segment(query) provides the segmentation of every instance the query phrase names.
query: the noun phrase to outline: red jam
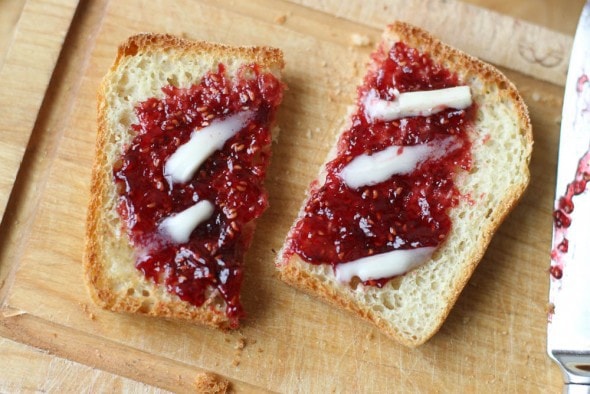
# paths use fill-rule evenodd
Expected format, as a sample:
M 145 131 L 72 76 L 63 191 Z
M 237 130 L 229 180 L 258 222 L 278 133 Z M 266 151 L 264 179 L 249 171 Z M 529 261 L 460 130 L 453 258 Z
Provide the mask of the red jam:
M 590 167 L 590 151 L 588 151 L 579 160 L 575 176 L 573 181 L 567 185 L 565 194 L 558 199 L 557 206 L 553 213 L 554 227 L 554 245 L 556 244 L 551 253 L 553 264 L 550 269 L 551 276 L 556 279 L 561 279 L 563 272 L 564 264 L 562 260 L 563 256 L 568 253 L 569 247 L 569 241 L 567 237 L 568 228 L 572 225 L 572 215 L 574 211 L 574 205 L 573 201 L 574 197 L 585 192 L 587 184 L 590 179 L 590 173 L 588 170 Z
M 369 122 L 364 114 L 363 99 L 369 90 L 375 90 L 381 99 L 390 100 L 395 98 L 394 88 L 401 92 L 441 89 L 460 85 L 457 76 L 437 65 L 426 55 L 397 42 L 389 52 L 380 49 L 373 56 L 376 66 L 365 78 L 358 95 L 358 110 L 352 117 L 351 127 L 341 135 L 337 147 L 337 157 L 326 165 L 327 175 L 325 184 L 311 189 L 311 195 L 304 209 L 305 214 L 296 225 L 286 253 L 285 259 L 295 253 L 311 264 L 329 264 L 333 266 L 371 255 L 399 249 L 408 249 L 439 245 L 449 233 L 452 224 L 448 214 L 449 209 L 457 204 L 461 195 L 452 181 L 457 170 L 469 170 L 471 166 L 471 143 L 468 133 L 474 122 L 475 104 L 465 110 L 448 109 L 427 117 L 409 117 L 392 121 Z M 406 175 L 395 175 L 380 184 L 352 189 L 341 181 L 339 173 L 352 159 L 362 154 L 371 154 L 393 145 L 408 146 L 425 143 L 451 136 L 455 138 L 460 148 L 445 153 L 441 158 L 427 160 L 411 173 Z M 381 287 L 391 278 L 387 278 L 364 283 Z
M 263 187 L 263 181 L 270 157 L 271 132 L 269 128 L 282 97 L 283 84 L 270 73 L 261 73 L 255 65 L 243 67 L 235 78 L 229 77 L 220 63 L 217 71 L 204 76 L 199 84 L 189 88 L 163 87 L 164 99 L 150 98 L 136 107 L 138 123 L 132 126 L 135 136 L 124 152 L 114 171 L 114 177 L 119 192 L 118 211 L 123 219 L 132 244 L 139 252 L 135 266 L 156 283 L 163 283 L 169 291 L 196 306 L 202 306 L 213 290 L 217 289 L 227 305 L 226 313 L 234 327 L 244 314 L 239 297 L 239 293 L 243 276 L 243 256 L 251 240 L 251 231 L 242 231 L 247 224 L 261 215 L 268 205 L 267 194 Z M 188 141 L 192 132 L 209 125 L 212 120 L 222 119 L 246 109 L 257 113 L 246 126 L 203 163 L 192 179 L 184 184 L 169 184 L 163 175 L 164 164 L 177 148 Z M 203 200 L 208 200 L 216 206 L 213 215 L 193 231 L 188 242 L 176 245 L 158 233 L 158 225 L 164 218 L 181 211 Z

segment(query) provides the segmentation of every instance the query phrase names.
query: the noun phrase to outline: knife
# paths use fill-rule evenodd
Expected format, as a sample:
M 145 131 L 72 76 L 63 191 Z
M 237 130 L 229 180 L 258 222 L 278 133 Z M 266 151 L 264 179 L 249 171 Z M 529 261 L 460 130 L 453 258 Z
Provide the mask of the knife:
M 562 117 L 557 174 L 555 205 L 553 215 L 553 235 L 551 255 L 547 350 L 550 357 L 559 364 L 563 372 L 565 385 L 564 392 L 573 392 L 590 393 L 590 192 L 586 192 L 586 184 L 590 177 L 590 0 L 588 0 L 583 9 L 575 35 L 566 82 Z

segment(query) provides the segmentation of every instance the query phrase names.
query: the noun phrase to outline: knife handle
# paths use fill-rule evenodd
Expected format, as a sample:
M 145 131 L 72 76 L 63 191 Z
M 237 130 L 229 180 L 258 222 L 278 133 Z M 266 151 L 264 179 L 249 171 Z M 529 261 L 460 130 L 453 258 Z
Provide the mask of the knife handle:
M 590 385 L 582 384 L 568 383 L 564 385 L 564 388 L 563 393 L 566 394 L 590 394 Z

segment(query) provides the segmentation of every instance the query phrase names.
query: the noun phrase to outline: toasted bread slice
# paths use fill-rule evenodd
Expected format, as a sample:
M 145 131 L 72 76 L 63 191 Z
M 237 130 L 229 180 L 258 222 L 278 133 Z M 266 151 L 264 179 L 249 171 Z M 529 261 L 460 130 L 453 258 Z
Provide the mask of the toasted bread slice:
M 183 319 L 220 328 L 235 328 L 242 316 L 239 297 L 244 253 L 251 240 L 255 217 L 242 221 L 238 217 L 232 222 L 226 217 L 237 215 L 215 193 L 202 184 L 201 175 L 208 171 L 211 160 L 219 160 L 224 176 L 232 176 L 239 170 L 245 185 L 254 184 L 259 200 L 257 217 L 265 208 L 267 199 L 262 183 L 270 152 L 269 133 L 282 93 L 280 74 L 284 64 L 281 50 L 265 47 L 235 47 L 183 39 L 169 35 L 141 34 L 130 38 L 119 47 L 115 62 L 103 80 L 98 93 L 98 130 L 95 161 L 91 184 L 91 199 L 88 212 L 86 249 L 84 265 L 88 288 L 94 301 L 106 309 L 174 319 Z M 174 139 L 184 131 L 184 144 L 190 133 L 195 132 L 233 112 L 247 109 L 254 113 L 236 134 L 253 143 L 250 127 L 261 136 L 255 152 L 248 153 L 258 168 L 254 169 L 242 162 L 244 168 L 227 168 L 227 162 L 238 163 L 236 157 L 247 153 L 235 151 L 235 136 L 230 138 L 201 165 L 190 181 L 176 183 L 166 182 L 161 178 L 165 163 L 169 157 L 163 154 L 150 174 L 160 177 L 163 198 L 186 186 L 209 195 L 214 208 L 211 220 L 197 226 L 187 242 L 165 240 L 157 234 L 153 245 L 140 242 L 135 221 L 147 217 L 135 217 L 133 212 L 146 208 L 133 205 L 132 199 L 125 190 L 125 182 L 131 186 L 131 179 L 124 179 L 120 172 L 126 155 L 137 143 L 136 138 L 143 133 L 151 133 L 137 114 L 149 103 L 155 108 L 150 116 L 164 117 L 166 121 L 156 120 L 156 133 L 166 125 L 166 132 Z M 172 249 L 172 259 L 146 268 L 138 265 L 147 253 L 157 253 L 162 244 Z M 180 273 L 179 268 L 188 269 L 189 278 L 207 276 L 208 282 L 193 283 L 200 297 L 192 295 L 190 289 L 182 288 L 182 298 L 177 290 L 188 279 Z M 207 236 L 209 230 L 226 235 L 223 241 L 217 239 L 196 249 L 191 246 L 194 239 Z M 171 116 L 171 97 L 185 102 L 186 108 Z M 156 205 L 151 231 L 157 233 L 161 228 L 153 228 L 166 215 Z M 234 287 L 231 299 L 219 289 L 231 279 Z M 167 214 L 174 215 L 188 207 L 184 200 L 171 208 Z M 252 90 L 243 90 L 240 96 L 231 92 L 239 84 L 251 86 Z M 256 88 L 273 89 L 271 103 Z M 187 259 L 174 247 L 192 250 L 193 256 Z M 232 265 L 224 272 L 225 256 L 230 256 Z M 235 237 L 234 252 L 228 244 L 231 237 Z M 225 227 L 216 230 L 215 219 Z M 263 106 L 265 113 L 259 120 L 257 116 Z M 123 211 L 121 206 L 123 198 L 128 205 Z M 195 192 L 194 199 L 203 198 Z M 167 270 L 175 274 L 172 280 Z M 201 90 L 190 91 L 197 85 Z M 209 265 L 201 265 L 199 258 Z M 156 143 L 152 148 L 161 149 Z M 149 181 L 142 186 L 149 188 Z M 239 194 L 242 189 L 232 191 Z M 252 117 L 259 123 L 253 124 Z
M 508 213 L 516 204 L 529 182 L 529 163 L 532 147 L 532 130 L 526 106 L 512 83 L 495 68 L 441 42 L 422 29 L 397 21 L 387 28 L 367 72 L 373 73 L 382 66 L 383 58 L 396 43 L 400 42 L 428 57 L 437 65 L 456 75 L 459 85 L 469 85 L 474 107 L 473 130 L 469 130 L 471 163 L 469 168 L 457 170 L 453 177 L 459 196 L 457 203 L 447 211 L 451 224 L 448 234 L 425 263 L 389 280 L 381 287 L 357 280 L 346 282 L 337 279 L 335 266 L 316 261 L 311 263 L 294 250 L 294 240 L 301 236 L 298 225 L 306 215 L 306 208 L 311 198 L 307 198 L 299 215 L 289 233 L 285 244 L 278 256 L 276 264 L 281 280 L 372 322 L 388 335 L 403 344 L 412 347 L 422 344 L 437 332 L 481 259 L 494 233 Z M 350 121 L 340 132 L 339 141 L 330 153 L 326 163 L 333 161 L 347 148 L 342 135 L 353 126 Z M 317 180 L 312 183 L 307 193 L 311 196 L 325 184 L 328 165 L 324 165 Z M 362 97 L 371 87 L 362 85 L 353 115 L 363 111 Z

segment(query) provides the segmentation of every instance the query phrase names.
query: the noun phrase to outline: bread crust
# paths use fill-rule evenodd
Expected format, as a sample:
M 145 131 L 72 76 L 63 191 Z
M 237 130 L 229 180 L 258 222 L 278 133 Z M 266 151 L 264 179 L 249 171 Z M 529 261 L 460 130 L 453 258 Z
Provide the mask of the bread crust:
M 348 311 L 374 324 L 388 336 L 406 346 L 414 347 L 424 343 L 439 330 L 483 255 L 494 233 L 519 200 L 528 184 L 530 175 L 528 166 L 533 144 L 531 123 L 526 105 L 512 82 L 497 69 L 440 41 L 423 29 L 398 21 L 387 27 L 379 45 L 387 51 L 395 42 L 400 41 L 411 47 L 417 48 L 421 52 L 429 54 L 435 62 L 458 74 L 459 80 L 471 86 L 473 90 L 482 90 L 475 85 L 483 85 L 484 89 L 493 88 L 497 105 L 509 106 L 518 128 L 520 149 L 522 157 L 515 170 L 514 181 L 504 193 L 485 226 L 479 229 L 480 235 L 478 243 L 467 252 L 462 262 L 452 262 L 461 265 L 449 288 L 444 291 L 433 292 L 427 296 L 441 297 L 442 308 L 432 312 L 433 316 L 420 333 L 410 333 L 401 331 L 397 322 L 387 318 L 384 314 L 370 308 L 358 299 L 358 290 L 335 282 L 333 272 L 327 269 L 321 275 L 313 272 L 314 268 L 295 254 L 288 256 L 284 254 L 289 242 L 278 255 L 276 264 L 281 280 L 344 310 Z M 394 285 L 389 283 L 382 289 L 374 288 L 370 290 L 375 297 L 379 297 L 380 293 L 390 290 Z M 416 270 L 422 274 L 432 268 L 432 260 Z M 413 271 L 400 278 L 401 281 L 411 280 L 417 274 Z M 447 240 L 436 254 L 442 254 L 452 241 Z M 333 159 L 335 154 L 334 148 L 324 163 Z M 339 135 L 349 128 L 349 123 L 339 131 Z M 376 65 L 371 62 L 369 70 Z M 288 238 L 294 230 L 295 224 L 291 230 Z M 463 200 L 460 204 L 469 204 Z
M 111 77 L 117 73 L 122 73 L 121 68 L 127 58 L 166 53 L 172 63 L 181 57 L 202 58 L 212 59 L 213 64 L 231 62 L 241 64 L 257 64 L 261 71 L 268 71 L 278 76 L 284 65 L 282 53 L 279 49 L 267 47 L 236 47 L 200 41 L 192 41 L 166 34 L 143 33 L 131 37 L 119 46 L 115 61 L 99 86 L 97 97 L 97 135 L 94 161 L 91 180 L 91 195 L 87 216 L 84 268 L 87 287 L 92 298 L 99 306 L 112 311 L 134 313 L 173 319 L 179 319 L 223 329 L 235 328 L 235 322 L 230 321 L 225 313 L 225 303 L 213 293 L 199 308 L 170 293 L 165 300 L 150 293 L 144 297 L 136 292 L 122 293 L 114 287 L 127 284 L 115 284 L 108 271 L 106 262 L 115 258 L 105 249 L 105 245 L 115 237 L 113 228 L 107 224 L 104 210 L 114 186 L 107 148 L 112 141 L 114 132 L 109 125 L 109 102 L 107 96 L 112 84 Z M 117 245 L 127 257 L 133 256 L 133 249 L 128 240 L 128 236 L 124 232 Z M 137 276 L 132 280 L 143 281 L 140 286 L 153 289 L 157 286 L 147 280 L 135 269 Z M 253 222 L 244 228 L 242 236 L 251 241 L 254 226 Z M 121 263 L 134 265 L 135 261 L 121 261 Z M 204 73 L 195 76 L 198 81 Z

